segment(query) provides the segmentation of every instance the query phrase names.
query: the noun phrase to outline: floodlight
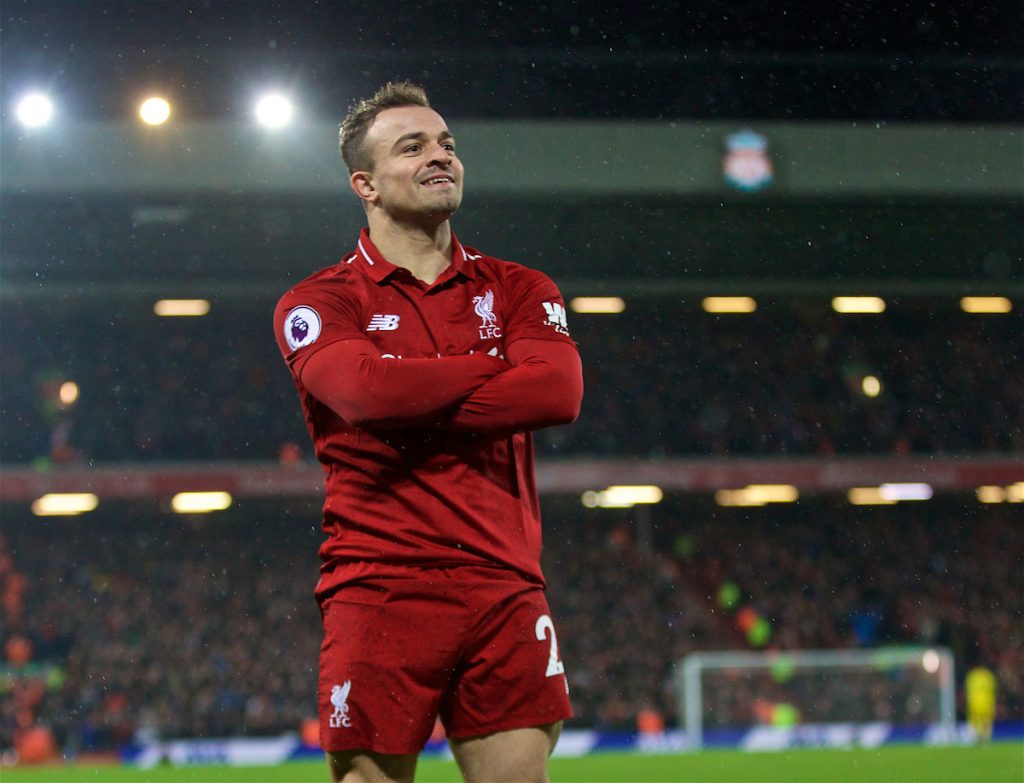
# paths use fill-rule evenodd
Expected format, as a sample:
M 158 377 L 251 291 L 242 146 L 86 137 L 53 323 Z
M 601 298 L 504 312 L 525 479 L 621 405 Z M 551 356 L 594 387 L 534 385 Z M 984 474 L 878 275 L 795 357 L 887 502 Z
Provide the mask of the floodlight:
M 1008 502 L 1015 503 L 1024 503 L 1024 481 L 1019 481 L 1006 487 L 1006 498 Z
M 221 491 L 208 491 L 204 492 L 179 492 L 172 499 L 171 505 L 173 510 L 178 513 L 187 514 L 207 513 L 227 509 L 232 503 L 232 497 L 229 493 Z
M 757 305 L 756 300 L 751 297 L 745 296 L 709 296 L 702 299 L 702 306 L 705 311 L 709 313 L 737 313 L 741 314 L 752 313 L 756 311 Z
M 1004 314 L 1012 311 L 1012 303 L 1010 299 L 1000 296 L 965 296 L 960 299 L 961 308 L 964 312 L 974 314 Z
M 918 501 L 930 499 L 933 495 L 933 489 L 928 483 L 885 483 L 878 487 L 853 487 L 848 492 L 848 499 L 852 504 L 861 505 L 882 505 L 886 504 L 890 505 L 902 501 Z
M 787 503 L 796 502 L 799 497 L 799 490 L 794 486 L 777 484 L 752 484 L 740 489 L 723 489 L 716 491 L 715 496 L 716 503 L 721 506 L 740 506 L 744 507 L 763 506 L 769 503 Z
M 661 488 L 653 485 L 614 485 L 602 491 L 595 491 L 591 490 L 583 493 L 581 497 L 582 504 L 588 508 L 631 508 L 639 504 L 655 504 L 661 502 L 663 495 Z
M 24 126 L 32 128 L 45 126 L 52 118 L 54 111 L 53 104 L 49 97 L 41 93 L 30 93 L 22 98 L 18 103 L 16 109 L 17 118 Z
M 206 315 L 210 310 L 210 301 L 203 299 L 161 299 L 154 304 L 154 313 L 159 316 L 190 317 Z
M 50 493 L 37 498 L 32 505 L 32 512 L 37 516 L 74 516 L 94 510 L 98 505 L 98 497 L 92 493 Z
M 617 314 L 625 311 L 625 302 L 621 297 L 613 296 L 588 296 L 586 297 L 577 297 L 571 300 L 570 306 L 574 312 L 588 314 Z
M 884 497 L 881 491 L 878 487 L 854 487 L 849 490 L 847 496 L 850 503 L 856 505 L 893 505 L 897 503 L 897 500 Z
M 927 500 L 933 497 L 933 489 L 928 483 L 884 483 L 879 488 L 879 493 L 882 498 L 888 500 L 902 501 L 917 500 Z
M 160 125 L 164 123 L 169 119 L 171 112 L 171 107 L 167 100 L 161 97 L 151 97 L 142 102 L 139 108 L 139 115 L 143 122 L 149 125 Z
M 720 489 L 715 492 L 715 501 L 717 505 L 727 507 L 758 507 L 766 505 L 766 502 L 753 498 L 744 489 Z
M 288 98 L 278 93 L 272 93 L 261 97 L 257 102 L 255 108 L 255 115 L 258 122 L 267 128 L 279 128 L 289 124 L 293 114 L 293 106 Z
M 1006 491 L 1002 486 L 992 485 L 986 485 L 976 488 L 976 496 L 980 502 L 989 504 L 996 503 L 1003 503 L 1006 499 Z
M 61 386 L 59 390 L 59 398 L 63 404 L 69 406 L 73 404 L 78 400 L 80 392 L 78 385 L 73 381 L 65 381 Z
M 611 503 L 652 504 L 660 503 L 663 498 L 663 492 L 660 487 L 653 485 L 616 485 L 608 487 L 605 491 L 605 496 Z
M 832 299 L 832 307 L 837 313 L 846 314 L 875 314 L 885 312 L 886 304 L 882 298 L 874 296 L 837 296 Z
M 862 380 L 861 385 L 861 389 L 864 395 L 870 397 L 876 397 L 881 393 L 882 385 L 879 379 L 873 375 L 866 375 Z

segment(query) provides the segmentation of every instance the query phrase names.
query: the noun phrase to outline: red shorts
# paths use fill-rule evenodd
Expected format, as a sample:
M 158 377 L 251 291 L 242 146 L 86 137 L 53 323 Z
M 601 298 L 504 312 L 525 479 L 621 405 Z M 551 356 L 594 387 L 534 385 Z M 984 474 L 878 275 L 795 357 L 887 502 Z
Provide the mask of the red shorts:
M 320 653 L 319 706 L 321 746 L 328 751 L 367 749 L 386 754 L 418 754 L 429 738 L 439 714 L 449 737 L 462 738 L 551 723 L 571 717 L 567 686 L 548 606 L 542 590 L 519 581 L 483 579 L 478 568 L 402 569 L 406 575 L 364 579 L 341 588 L 321 606 L 325 634 Z

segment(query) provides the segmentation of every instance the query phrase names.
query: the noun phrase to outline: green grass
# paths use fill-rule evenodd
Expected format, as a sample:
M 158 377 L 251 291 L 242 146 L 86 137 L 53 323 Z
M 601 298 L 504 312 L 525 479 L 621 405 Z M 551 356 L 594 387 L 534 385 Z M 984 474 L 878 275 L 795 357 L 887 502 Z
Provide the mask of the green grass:
M 552 783 L 1018 783 L 1024 780 L 1024 743 L 999 743 L 980 747 L 931 748 L 918 746 L 898 746 L 869 750 L 805 750 L 758 753 L 731 751 L 708 751 L 697 754 L 671 755 L 597 754 L 580 758 L 554 758 L 550 765 Z M 327 783 L 326 765 L 319 763 L 293 763 L 275 767 L 232 768 L 219 766 L 138 770 L 122 767 L 53 767 L 46 769 L 4 769 L 0 775 L 3 783 L 108 783 L 299 783 Z M 425 758 L 418 767 L 417 783 L 457 783 L 461 780 L 454 763 Z

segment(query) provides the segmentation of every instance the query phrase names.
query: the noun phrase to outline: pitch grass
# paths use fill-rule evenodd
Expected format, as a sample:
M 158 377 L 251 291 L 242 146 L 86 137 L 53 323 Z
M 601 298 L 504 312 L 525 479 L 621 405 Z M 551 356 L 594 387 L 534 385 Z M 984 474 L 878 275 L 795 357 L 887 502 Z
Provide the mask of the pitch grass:
M 756 753 L 733 751 L 712 751 L 680 755 L 596 754 L 582 758 L 553 758 L 550 765 L 552 783 L 1020 783 L 1024 778 L 1024 743 L 999 743 L 986 746 L 934 748 L 918 746 L 897 746 L 868 750 L 804 750 Z M 168 783 L 327 783 L 326 764 L 299 762 L 273 767 L 233 768 L 218 766 L 139 770 L 123 767 L 53 767 L 46 769 L 3 769 L 0 777 L 4 783 Z M 426 758 L 419 763 L 416 783 L 457 783 L 462 780 L 453 762 Z

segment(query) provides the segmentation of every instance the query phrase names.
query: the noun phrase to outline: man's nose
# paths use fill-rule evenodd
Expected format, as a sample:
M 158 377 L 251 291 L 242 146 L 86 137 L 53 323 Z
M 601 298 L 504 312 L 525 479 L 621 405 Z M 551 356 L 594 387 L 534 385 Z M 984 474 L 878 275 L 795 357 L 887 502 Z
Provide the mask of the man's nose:
M 442 144 L 437 144 L 432 147 L 430 159 L 431 163 L 435 163 L 446 166 L 450 164 L 452 159 L 452 154 L 450 150 Z

